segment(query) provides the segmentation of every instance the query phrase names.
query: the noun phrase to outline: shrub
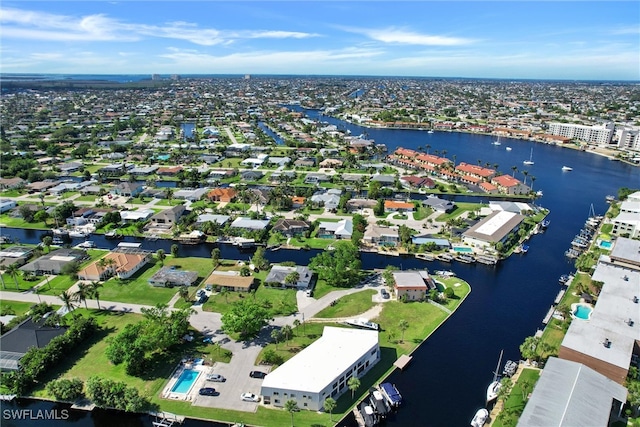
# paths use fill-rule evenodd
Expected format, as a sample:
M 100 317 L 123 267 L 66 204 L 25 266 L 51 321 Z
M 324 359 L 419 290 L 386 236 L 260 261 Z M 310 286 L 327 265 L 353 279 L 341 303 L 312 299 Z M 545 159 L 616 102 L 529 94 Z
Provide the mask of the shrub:
M 47 392 L 53 395 L 57 400 L 68 401 L 73 401 L 82 396 L 84 385 L 82 381 L 78 379 L 61 379 L 49 382 L 46 387 Z
M 140 412 L 149 407 L 149 402 L 144 397 L 140 396 L 137 389 L 133 387 L 129 387 L 123 382 L 118 382 L 93 376 L 87 380 L 87 395 L 97 406 L 105 408 L 112 408 L 132 412 Z

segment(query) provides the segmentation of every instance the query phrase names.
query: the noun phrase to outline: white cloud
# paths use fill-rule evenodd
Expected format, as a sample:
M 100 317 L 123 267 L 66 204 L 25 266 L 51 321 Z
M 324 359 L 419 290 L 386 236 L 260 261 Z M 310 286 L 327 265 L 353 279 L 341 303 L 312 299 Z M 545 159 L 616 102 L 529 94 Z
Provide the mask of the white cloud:
M 429 46 L 452 46 L 472 44 L 475 40 L 466 38 L 452 37 L 441 35 L 437 35 L 423 34 L 403 29 L 392 27 L 381 29 L 371 29 L 363 28 L 343 27 L 344 31 L 360 34 L 380 42 L 392 44 L 420 45 Z

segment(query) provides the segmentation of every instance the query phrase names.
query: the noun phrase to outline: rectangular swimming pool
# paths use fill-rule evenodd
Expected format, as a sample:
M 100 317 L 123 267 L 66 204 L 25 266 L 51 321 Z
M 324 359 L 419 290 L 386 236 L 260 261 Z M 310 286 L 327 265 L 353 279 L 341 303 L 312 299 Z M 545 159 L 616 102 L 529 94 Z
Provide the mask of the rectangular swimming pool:
M 183 371 L 174 385 L 171 390 L 171 392 L 180 393 L 187 393 L 190 389 L 195 381 L 199 377 L 200 372 L 190 369 L 184 369 Z
M 453 250 L 458 253 L 472 253 L 473 251 L 473 249 L 468 247 L 453 247 Z

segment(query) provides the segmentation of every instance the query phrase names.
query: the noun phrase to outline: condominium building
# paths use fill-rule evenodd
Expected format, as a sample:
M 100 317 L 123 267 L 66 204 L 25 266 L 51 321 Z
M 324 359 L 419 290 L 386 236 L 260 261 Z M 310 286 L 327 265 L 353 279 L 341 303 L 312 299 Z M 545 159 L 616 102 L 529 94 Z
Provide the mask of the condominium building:
M 549 133 L 551 134 L 595 144 L 602 145 L 607 145 L 611 143 L 613 137 L 615 124 L 611 123 L 597 126 L 590 126 L 574 124 L 552 122 L 554 123 L 549 123 Z

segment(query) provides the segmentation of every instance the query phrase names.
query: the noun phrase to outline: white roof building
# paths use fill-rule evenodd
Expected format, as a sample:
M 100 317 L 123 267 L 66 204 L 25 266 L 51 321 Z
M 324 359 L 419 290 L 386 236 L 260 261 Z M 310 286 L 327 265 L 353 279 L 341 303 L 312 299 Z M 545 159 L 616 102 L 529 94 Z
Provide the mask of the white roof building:
M 353 376 L 360 378 L 380 360 L 380 353 L 377 331 L 330 327 L 325 327 L 322 337 L 266 376 L 262 384 L 261 393 L 265 404 L 270 404 L 282 408 L 287 400 L 295 400 L 301 409 L 321 410 L 326 398 L 331 397 L 336 400 L 343 393 L 348 390 L 347 381 Z
M 493 243 L 502 242 L 506 239 L 510 232 L 515 231 L 519 228 L 520 223 L 524 220 L 525 216 L 512 212 L 499 210 L 491 214 L 463 233 L 462 236 L 463 242 L 471 246 L 478 246 L 485 247 L 489 246 Z

